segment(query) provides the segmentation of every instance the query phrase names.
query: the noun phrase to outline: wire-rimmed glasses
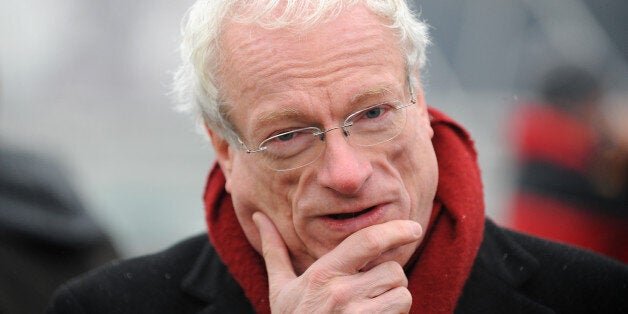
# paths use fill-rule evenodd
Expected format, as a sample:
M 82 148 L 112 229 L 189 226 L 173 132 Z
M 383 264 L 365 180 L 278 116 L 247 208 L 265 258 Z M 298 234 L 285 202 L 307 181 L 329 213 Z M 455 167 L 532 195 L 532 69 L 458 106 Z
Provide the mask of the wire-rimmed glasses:
M 317 127 L 307 127 L 291 130 L 274 135 L 262 141 L 256 149 L 250 150 L 240 138 L 237 139 L 248 154 L 258 153 L 268 167 L 277 171 L 285 171 L 297 169 L 313 163 L 324 151 L 326 133 L 339 129 L 350 144 L 363 147 L 374 146 L 391 140 L 398 136 L 404 128 L 406 119 L 406 108 L 416 103 L 416 99 L 412 97 L 411 101 L 405 104 L 399 101 L 392 101 L 380 103 L 357 111 L 349 115 L 341 125 L 324 130 Z

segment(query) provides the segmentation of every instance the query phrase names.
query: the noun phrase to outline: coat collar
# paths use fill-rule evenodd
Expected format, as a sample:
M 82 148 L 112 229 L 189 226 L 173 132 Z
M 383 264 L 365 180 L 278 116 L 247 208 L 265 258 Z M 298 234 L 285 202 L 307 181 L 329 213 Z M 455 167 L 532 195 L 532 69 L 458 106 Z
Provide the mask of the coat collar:
M 519 309 L 514 313 L 554 313 L 552 310 L 537 302 L 525 294 L 525 283 L 532 279 L 540 269 L 540 262 L 535 256 L 524 248 L 490 220 L 486 218 L 484 237 L 477 257 L 458 303 L 456 313 L 503 313 L 508 312 L 512 313 L 513 309 Z
M 208 241 L 204 246 L 197 259 L 187 274 L 183 279 L 181 286 L 182 290 L 198 299 L 207 303 L 207 311 L 213 313 L 254 313 L 253 309 L 240 286 L 236 282 L 223 263 L 212 246 Z
M 512 312 L 512 308 L 519 309 L 521 313 L 553 313 L 553 311 L 526 296 L 522 291 L 525 285 L 539 270 L 540 264 L 538 259 L 508 235 L 491 221 L 487 219 L 482 244 L 456 309 L 456 313 L 497 313 Z M 184 292 L 207 304 L 206 310 L 210 312 L 224 312 L 253 313 L 254 311 L 241 289 L 218 256 L 213 247 L 208 241 L 199 253 L 195 262 L 183 279 L 181 287 Z

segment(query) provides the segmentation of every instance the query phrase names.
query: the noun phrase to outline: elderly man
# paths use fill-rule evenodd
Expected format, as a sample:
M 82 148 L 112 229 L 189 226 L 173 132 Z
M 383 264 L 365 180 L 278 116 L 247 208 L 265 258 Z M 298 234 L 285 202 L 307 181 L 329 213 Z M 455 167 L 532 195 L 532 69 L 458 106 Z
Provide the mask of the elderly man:
M 625 265 L 578 250 L 503 230 L 484 218 L 481 182 L 474 149 L 467 132 L 449 118 L 426 105 L 419 78 L 427 40 L 426 26 L 415 19 L 404 1 L 206 1 L 198 1 L 189 13 L 182 50 L 184 62 L 177 76 L 177 88 L 185 101 L 199 110 L 216 153 L 217 163 L 209 175 L 205 197 L 208 234 L 185 241 L 161 253 L 111 265 L 61 286 L 49 312 L 126 313 L 266 312 L 285 313 L 334 312 L 407 312 L 436 313 L 463 312 L 500 313 L 599 312 L 626 311 L 628 272 Z

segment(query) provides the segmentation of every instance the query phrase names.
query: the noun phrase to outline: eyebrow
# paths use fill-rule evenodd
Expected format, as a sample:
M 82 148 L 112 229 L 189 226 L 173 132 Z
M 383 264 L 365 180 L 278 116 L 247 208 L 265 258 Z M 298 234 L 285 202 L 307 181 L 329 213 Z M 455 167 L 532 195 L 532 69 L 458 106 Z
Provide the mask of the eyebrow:
M 291 121 L 301 121 L 305 119 L 306 115 L 300 110 L 293 108 L 283 108 L 278 110 L 265 113 L 263 113 L 255 119 L 254 128 L 259 129 L 282 120 Z M 392 93 L 390 86 L 383 85 L 372 87 L 357 94 L 352 97 L 350 103 L 352 107 L 370 98 L 383 96 Z
M 254 132 L 259 132 L 265 128 L 269 126 L 275 125 L 282 121 L 302 121 L 307 116 L 302 112 L 294 108 L 283 108 L 278 110 L 277 110 L 260 114 L 253 122 L 253 128 Z
M 385 86 L 381 85 L 383 86 L 376 86 L 368 89 L 352 97 L 351 104 L 356 104 L 364 101 L 369 98 L 371 98 L 374 96 L 382 96 L 386 94 L 392 93 L 390 88 L 389 86 Z
M 296 120 L 301 118 L 305 115 L 298 110 L 294 108 L 284 108 L 279 110 L 265 113 L 261 114 L 260 116 L 256 118 L 257 123 L 255 124 L 258 126 L 263 126 L 267 124 L 270 124 L 276 121 L 284 119 L 291 120 Z

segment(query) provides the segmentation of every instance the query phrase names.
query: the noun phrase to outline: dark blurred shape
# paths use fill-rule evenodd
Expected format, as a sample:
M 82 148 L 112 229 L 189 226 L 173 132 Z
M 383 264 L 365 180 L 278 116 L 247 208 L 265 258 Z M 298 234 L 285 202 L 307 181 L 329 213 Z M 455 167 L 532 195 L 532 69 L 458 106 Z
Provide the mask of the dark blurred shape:
M 519 173 L 510 216 L 512 227 L 521 231 L 587 248 L 628 263 L 628 172 L 628 148 L 614 135 L 602 112 L 603 88 L 595 76 L 583 69 L 572 66 L 559 66 L 549 71 L 539 84 L 539 101 L 523 103 L 514 113 L 509 127 Z
M 98 225 L 88 215 L 58 164 L 46 158 L 26 152 L 14 150 L 0 145 L 0 313 L 42 313 L 54 289 L 63 282 L 76 275 L 112 259 L 118 256 L 109 240 Z
M 601 98 L 601 87 L 596 78 L 589 72 L 579 68 L 571 66 L 562 66 L 554 69 L 547 74 L 543 83 L 540 88 L 540 93 L 545 104 L 563 110 L 566 114 L 580 115 L 584 107 L 596 108 Z

